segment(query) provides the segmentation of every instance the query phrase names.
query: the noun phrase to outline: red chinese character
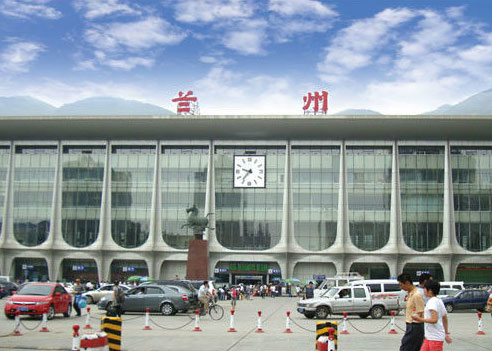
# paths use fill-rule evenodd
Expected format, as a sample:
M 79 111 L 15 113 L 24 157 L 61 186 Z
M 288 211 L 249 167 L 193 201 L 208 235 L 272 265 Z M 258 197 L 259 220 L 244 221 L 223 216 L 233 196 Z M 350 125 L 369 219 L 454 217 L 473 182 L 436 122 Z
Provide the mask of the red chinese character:
M 185 95 L 184 93 L 180 91 L 178 95 L 180 96 L 171 100 L 173 101 L 171 102 L 178 102 L 177 107 L 177 112 L 180 113 L 190 113 L 192 112 L 192 108 L 191 103 L 196 103 L 197 99 L 197 97 L 193 97 L 193 91 L 188 91 Z
M 313 94 L 309 92 L 308 95 L 303 97 L 303 100 L 305 104 L 302 109 L 307 113 L 311 105 L 311 102 L 314 101 L 314 105 L 312 110 L 315 114 L 320 110 L 319 107 L 319 102 L 322 101 L 322 105 L 321 112 L 326 114 L 328 110 L 328 92 L 324 91 L 322 91 L 321 96 L 319 92 L 315 92 L 313 96 Z

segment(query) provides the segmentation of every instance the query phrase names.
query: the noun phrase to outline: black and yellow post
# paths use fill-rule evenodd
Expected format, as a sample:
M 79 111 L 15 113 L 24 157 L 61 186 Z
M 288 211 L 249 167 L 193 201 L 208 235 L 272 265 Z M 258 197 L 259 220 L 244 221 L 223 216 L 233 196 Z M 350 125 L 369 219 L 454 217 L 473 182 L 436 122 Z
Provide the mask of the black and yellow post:
M 121 349 L 122 322 L 122 319 L 119 317 L 112 317 L 103 316 L 101 319 L 101 330 L 106 332 L 108 340 L 108 346 L 110 351 L 120 351 Z
M 317 347 L 318 339 L 320 336 L 327 336 L 328 338 L 329 334 L 328 329 L 330 328 L 334 328 L 335 332 L 334 331 L 335 345 L 335 350 L 338 350 L 338 322 L 336 321 L 324 321 L 320 322 L 316 322 L 316 341 L 315 348 L 317 351 Z

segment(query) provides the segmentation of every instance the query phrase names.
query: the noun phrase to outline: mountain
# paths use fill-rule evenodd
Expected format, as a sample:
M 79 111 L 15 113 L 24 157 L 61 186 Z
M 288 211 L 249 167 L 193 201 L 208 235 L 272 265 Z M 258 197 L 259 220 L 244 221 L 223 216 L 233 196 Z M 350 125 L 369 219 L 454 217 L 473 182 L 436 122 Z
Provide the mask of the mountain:
M 75 103 L 66 104 L 57 109 L 55 113 L 57 115 L 171 115 L 175 113 L 155 105 L 140 102 L 133 100 L 128 100 L 111 97 L 93 97 L 74 102 Z
M 380 115 L 382 114 L 376 111 L 365 109 L 348 109 L 332 114 L 335 115 Z
M 427 115 L 492 115 L 492 88 L 474 95 L 457 104 L 453 105 L 445 105 L 441 106 L 435 110 L 428 112 L 422 114 Z
M 7 116 L 20 116 L 43 115 L 53 115 L 56 109 L 57 108 L 46 103 L 36 99 L 26 96 L 14 96 L 12 97 L 0 97 L 0 115 Z

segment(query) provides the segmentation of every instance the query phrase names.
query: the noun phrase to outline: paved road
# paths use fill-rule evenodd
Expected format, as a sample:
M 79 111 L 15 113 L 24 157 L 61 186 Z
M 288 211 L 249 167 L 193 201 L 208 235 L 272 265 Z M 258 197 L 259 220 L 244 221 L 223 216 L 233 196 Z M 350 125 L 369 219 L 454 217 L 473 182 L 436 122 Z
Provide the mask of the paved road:
M 230 305 L 225 302 L 220 303 L 226 308 L 226 316 L 220 321 L 212 321 L 208 316 L 202 319 L 200 325 L 203 332 L 193 332 L 194 322 L 189 318 L 193 315 L 180 314 L 169 318 L 158 314 L 151 315 L 151 331 L 143 331 L 144 317 L 138 314 L 123 315 L 123 350 L 130 351 L 196 350 L 204 351 L 305 350 L 314 350 L 315 328 L 316 321 L 306 319 L 294 310 L 298 299 L 283 297 L 280 298 L 256 298 L 251 301 L 238 301 L 235 324 L 238 333 L 228 333 Z M 31 332 L 22 326 L 22 336 L 3 336 L 13 331 L 13 321 L 7 319 L 2 312 L 0 318 L 0 350 L 71 350 L 73 324 L 85 325 L 85 316 L 65 318 L 59 315 L 47 325 L 52 332 L 40 334 L 40 326 Z M 339 351 L 398 350 L 402 333 L 399 329 L 397 335 L 389 335 L 389 316 L 379 320 L 367 319 L 363 320 L 356 316 L 349 318 L 349 335 L 339 335 Z M 455 342 L 450 346 L 446 345 L 443 350 L 458 350 L 475 351 L 492 350 L 492 317 L 484 314 L 483 325 L 486 335 L 477 336 L 477 314 L 473 311 L 451 313 L 449 317 L 450 329 Z M 264 334 L 255 333 L 258 309 L 262 311 Z M 292 311 L 292 334 L 283 334 L 286 325 L 286 314 L 288 310 Z M 99 325 L 99 320 L 102 313 L 94 305 L 91 325 L 96 329 Z M 28 328 L 35 328 L 39 321 L 23 317 L 22 322 Z M 404 316 L 396 316 L 396 326 L 404 327 Z M 360 332 L 374 332 L 384 327 L 381 332 L 374 334 L 364 334 Z M 0 307 L 3 311 L 5 299 L 0 301 Z

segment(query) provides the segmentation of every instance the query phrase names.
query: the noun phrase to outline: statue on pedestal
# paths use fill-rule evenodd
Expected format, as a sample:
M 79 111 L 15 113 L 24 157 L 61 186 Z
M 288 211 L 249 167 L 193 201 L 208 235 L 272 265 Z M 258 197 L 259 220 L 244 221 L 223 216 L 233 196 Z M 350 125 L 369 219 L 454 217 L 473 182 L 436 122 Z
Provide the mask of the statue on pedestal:
M 198 209 L 195 204 L 191 207 L 186 209 L 187 215 L 188 213 L 187 222 L 180 228 L 188 227 L 192 229 L 196 240 L 203 240 L 203 233 L 205 229 L 215 230 L 209 226 L 209 221 L 208 216 L 214 213 L 209 213 L 203 217 L 198 216 Z

